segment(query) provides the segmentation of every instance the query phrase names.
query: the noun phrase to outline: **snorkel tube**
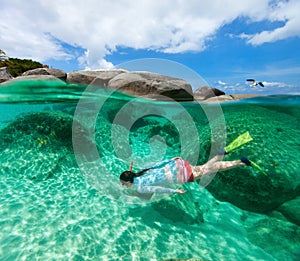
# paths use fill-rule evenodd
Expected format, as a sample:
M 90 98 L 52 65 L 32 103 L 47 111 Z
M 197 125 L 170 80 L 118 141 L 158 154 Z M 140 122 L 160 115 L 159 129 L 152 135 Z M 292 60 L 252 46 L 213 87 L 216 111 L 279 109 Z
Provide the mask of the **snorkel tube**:
M 133 165 L 134 161 L 131 161 L 129 169 L 130 172 L 132 172 Z

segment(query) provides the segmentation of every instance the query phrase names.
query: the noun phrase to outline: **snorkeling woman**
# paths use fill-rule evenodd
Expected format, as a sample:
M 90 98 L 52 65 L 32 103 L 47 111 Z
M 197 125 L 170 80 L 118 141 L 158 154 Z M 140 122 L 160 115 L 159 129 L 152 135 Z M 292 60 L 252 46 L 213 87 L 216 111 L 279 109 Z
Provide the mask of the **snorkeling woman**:
M 247 158 L 243 157 L 241 160 L 229 161 L 222 161 L 224 156 L 222 153 L 215 156 L 203 165 L 197 166 L 191 166 L 189 162 L 178 157 L 160 162 L 149 168 L 140 171 L 136 173 L 132 172 L 132 162 L 129 171 L 123 172 L 120 176 L 120 181 L 122 186 L 130 187 L 134 185 L 138 193 L 173 193 L 184 194 L 186 190 L 168 188 L 167 186 L 171 184 L 181 184 L 198 180 L 205 176 L 215 173 L 219 171 L 223 171 L 241 166 L 250 166 L 251 162 Z
M 149 168 L 144 169 L 136 173 L 132 172 L 132 162 L 129 171 L 123 172 L 120 176 L 120 181 L 122 186 L 130 187 L 134 185 L 138 193 L 175 193 L 184 194 L 186 190 L 167 188 L 171 184 L 181 184 L 194 181 L 219 171 L 223 171 L 241 166 L 252 166 L 264 174 L 267 175 L 257 164 L 243 156 L 241 160 L 227 161 L 222 161 L 223 157 L 243 145 L 253 140 L 248 131 L 239 136 L 228 145 L 226 147 L 219 150 L 217 155 L 204 164 L 199 166 L 191 166 L 189 162 L 178 157 L 160 162 Z

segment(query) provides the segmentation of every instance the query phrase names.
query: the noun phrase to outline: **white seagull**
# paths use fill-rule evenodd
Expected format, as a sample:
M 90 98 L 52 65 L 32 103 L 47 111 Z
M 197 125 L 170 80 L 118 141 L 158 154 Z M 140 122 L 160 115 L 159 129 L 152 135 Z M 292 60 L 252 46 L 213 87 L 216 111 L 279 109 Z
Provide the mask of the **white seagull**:
M 261 85 L 259 86 L 264 87 L 264 84 L 262 82 L 258 82 L 254 79 L 248 79 L 246 80 L 253 83 L 249 86 L 254 86 Z

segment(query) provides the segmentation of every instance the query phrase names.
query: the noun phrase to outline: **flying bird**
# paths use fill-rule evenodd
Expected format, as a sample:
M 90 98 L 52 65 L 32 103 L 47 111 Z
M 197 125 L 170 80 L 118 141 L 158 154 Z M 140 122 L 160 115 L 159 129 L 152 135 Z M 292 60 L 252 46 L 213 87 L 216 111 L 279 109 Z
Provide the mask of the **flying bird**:
M 264 84 L 262 82 L 258 82 L 254 79 L 248 79 L 246 80 L 253 83 L 249 86 L 254 86 L 261 85 L 259 86 L 264 87 Z

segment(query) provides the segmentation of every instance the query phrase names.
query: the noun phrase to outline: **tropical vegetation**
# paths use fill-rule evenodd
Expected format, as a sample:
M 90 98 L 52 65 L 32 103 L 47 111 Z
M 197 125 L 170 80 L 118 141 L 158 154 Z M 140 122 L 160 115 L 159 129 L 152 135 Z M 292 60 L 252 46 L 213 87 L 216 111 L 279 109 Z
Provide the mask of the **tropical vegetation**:
M 9 58 L 9 59 L 2 61 L 0 61 L 0 67 L 7 67 L 11 75 L 14 77 L 21 75 L 24 72 L 33 69 L 40 68 L 44 67 L 42 66 L 44 65 L 36 61 L 29 59 Z M 0 54 L 6 54 L 1 48 L 0 50 Z

